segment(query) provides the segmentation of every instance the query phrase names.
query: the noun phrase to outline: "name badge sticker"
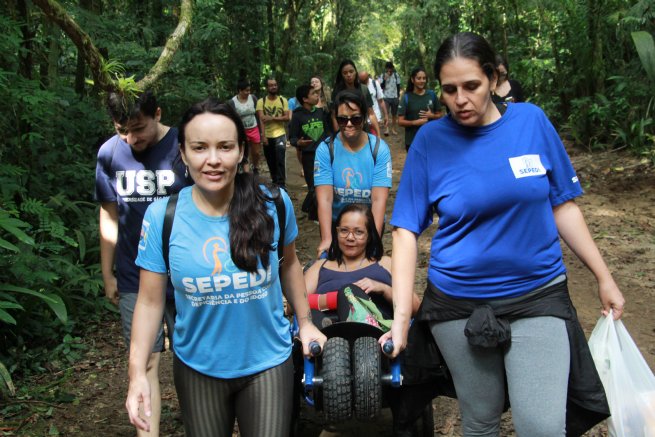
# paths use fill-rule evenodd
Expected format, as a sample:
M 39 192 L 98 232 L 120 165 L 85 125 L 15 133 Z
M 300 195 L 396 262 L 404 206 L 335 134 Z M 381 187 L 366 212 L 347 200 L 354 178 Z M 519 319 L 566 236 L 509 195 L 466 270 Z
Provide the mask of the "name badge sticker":
M 540 159 L 540 155 L 536 154 L 531 154 L 529 155 L 525 155 L 509 158 L 509 162 L 516 179 L 527 177 L 545 175 L 547 170 L 543 166 Z

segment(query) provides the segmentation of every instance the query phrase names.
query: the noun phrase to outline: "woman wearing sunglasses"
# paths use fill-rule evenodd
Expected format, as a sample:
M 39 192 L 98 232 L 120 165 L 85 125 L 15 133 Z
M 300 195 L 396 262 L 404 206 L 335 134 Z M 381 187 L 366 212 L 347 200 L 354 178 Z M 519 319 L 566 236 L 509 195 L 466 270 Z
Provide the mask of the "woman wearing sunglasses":
M 366 107 L 361 94 L 349 91 L 343 91 L 337 95 L 334 102 L 337 122 L 339 129 L 332 137 L 321 144 L 317 149 L 314 167 L 314 179 L 316 192 L 321 239 L 317 252 L 319 256 L 330 247 L 332 239 L 331 232 L 332 222 L 347 204 L 362 203 L 371 207 L 377 232 L 382 235 L 386 204 L 392 181 L 392 165 L 389 147 L 384 141 L 373 135 L 363 131 L 363 126 L 367 113 Z

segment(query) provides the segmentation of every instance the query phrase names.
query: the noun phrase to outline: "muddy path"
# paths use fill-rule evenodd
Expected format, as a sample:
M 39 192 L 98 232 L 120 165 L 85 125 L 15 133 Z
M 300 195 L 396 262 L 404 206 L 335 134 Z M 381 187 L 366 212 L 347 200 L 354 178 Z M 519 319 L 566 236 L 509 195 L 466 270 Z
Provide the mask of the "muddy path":
M 655 370 L 655 172 L 651 164 L 626 154 L 616 153 L 591 154 L 570 149 L 572 159 L 587 194 L 578 200 L 593 235 L 627 300 L 624 322 L 651 368 Z M 28 400 L 34 404 L 30 414 L 0 417 L 0 435 L 130 436 L 135 435 L 123 406 L 127 387 L 126 354 L 117 318 L 111 318 L 97 326 L 85 340 L 88 348 L 84 358 L 66 371 L 18 383 L 46 385 L 53 381 L 50 389 L 70 395 L 67 402 L 41 406 L 38 399 Z M 588 336 L 598 320 L 600 308 L 593 278 L 581 263 L 565 247 L 565 258 L 569 271 L 571 295 L 585 331 Z M 313 258 L 318 242 L 318 226 L 305 218 L 299 210 L 305 188 L 294 150 L 288 149 L 287 158 L 289 190 L 295 204 L 300 232 L 297 244 L 299 258 L 303 263 Z M 183 432 L 172 379 L 171 353 L 164 353 L 162 359 L 162 436 L 182 436 Z M 452 399 L 434 400 L 435 436 L 460 436 L 457 405 Z M 364 424 L 354 422 L 341 425 L 341 435 L 374 436 L 390 436 L 391 418 L 387 411 L 376 422 Z M 401 136 L 384 138 L 391 144 L 394 163 L 394 187 L 398 183 L 405 156 Z M 305 407 L 302 417 L 303 436 L 319 436 L 322 428 L 322 417 Z M 425 286 L 425 271 L 430 239 L 423 235 L 420 239 L 419 271 L 416 282 L 420 295 Z M 503 435 L 512 435 L 511 421 L 508 414 L 503 421 Z M 591 436 L 608 435 L 602 423 L 586 435 Z M 391 240 L 388 230 L 383 239 L 386 251 L 390 254 Z M 389 217 L 395 194 L 393 190 L 388 209 Z

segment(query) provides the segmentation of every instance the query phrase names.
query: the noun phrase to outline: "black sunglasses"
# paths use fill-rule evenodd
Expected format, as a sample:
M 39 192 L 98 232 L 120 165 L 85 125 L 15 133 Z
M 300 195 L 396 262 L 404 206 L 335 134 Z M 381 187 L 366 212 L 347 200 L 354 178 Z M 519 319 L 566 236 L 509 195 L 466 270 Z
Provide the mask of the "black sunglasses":
M 362 124 L 364 117 L 361 115 L 357 115 L 355 116 L 350 117 L 342 116 L 337 116 L 336 118 L 337 124 L 341 127 L 346 127 L 349 121 L 354 126 L 358 126 Z

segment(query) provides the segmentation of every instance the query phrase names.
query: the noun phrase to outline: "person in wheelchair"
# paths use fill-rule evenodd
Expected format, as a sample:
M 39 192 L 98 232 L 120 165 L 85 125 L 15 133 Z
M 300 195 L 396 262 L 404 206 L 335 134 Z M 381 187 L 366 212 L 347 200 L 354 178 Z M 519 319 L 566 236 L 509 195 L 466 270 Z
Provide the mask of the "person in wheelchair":
M 368 323 L 380 327 L 384 332 L 388 331 L 393 315 L 391 281 L 391 257 L 384 255 L 382 241 L 376 229 L 374 219 L 370 207 L 363 204 L 350 204 L 345 207 L 338 216 L 332 228 L 332 242 L 327 253 L 327 259 L 317 261 L 306 271 L 304 276 L 314 323 L 320 328 L 328 326 L 334 321 L 356 321 Z M 413 311 L 417 312 L 420 302 L 418 296 L 413 294 Z M 362 303 L 365 309 L 358 312 L 359 305 L 355 301 Z

